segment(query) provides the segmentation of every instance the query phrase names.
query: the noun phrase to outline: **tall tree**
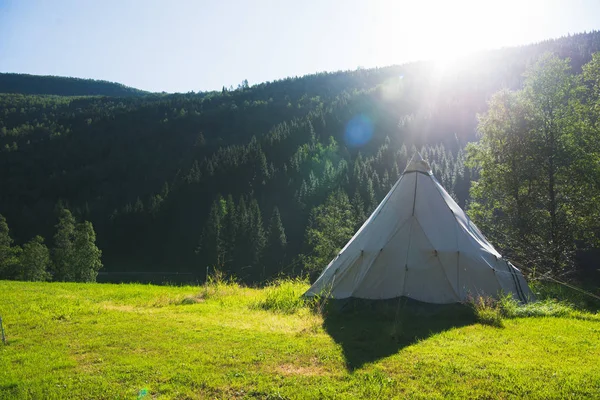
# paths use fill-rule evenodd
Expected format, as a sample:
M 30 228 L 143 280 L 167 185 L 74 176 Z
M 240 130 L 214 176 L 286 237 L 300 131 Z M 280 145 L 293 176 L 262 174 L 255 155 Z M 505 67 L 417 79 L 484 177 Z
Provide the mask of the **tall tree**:
M 19 267 L 16 279 L 28 281 L 45 281 L 50 279 L 50 275 L 48 271 L 50 264 L 50 254 L 48 249 L 44 243 L 44 239 L 38 235 L 23 246 L 23 251 L 19 261 Z
M 260 208 L 255 198 L 252 198 L 250 202 L 249 213 L 249 225 L 251 237 L 251 261 L 254 266 L 259 266 L 260 264 L 266 242 L 266 236 Z
M 208 218 L 205 224 L 197 250 L 201 256 L 202 268 L 209 267 L 224 268 L 224 263 L 225 249 L 223 237 L 223 227 L 224 217 L 226 210 L 226 201 L 219 195 L 213 202 L 209 212 Z
M 270 220 L 268 229 L 267 246 L 265 250 L 265 257 L 264 261 L 266 273 L 263 274 L 265 279 L 273 276 L 280 270 L 284 261 L 285 251 L 287 244 L 287 239 L 284 228 L 278 208 L 274 207 Z
M 473 203 L 469 214 L 478 222 L 486 226 L 486 231 L 494 233 L 496 239 L 520 261 L 555 274 L 571 271 L 574 264 L 575 242 L 590 234 L 589 225 L 581 222 L 588 221 L 598 229 L 598 223 L 592 221 L 591 216 L 583 206 L 586 202 L 575 177 L 579 175 L 575 169 L 577 160 L 590 150 L 571 145 L 580 134 L 578 127 L 577 84 L 576 78 L 570 71 L 569 60 L 562 60 L 552 55 L 545 55 L 527 71 L 523 90 L 515 93 L 501 92 L 491 100 L 489 111 L 480 118 L 479 129 L 482 135 L 480 143 L 469 147 L 470 165 L 479 167 L 481 178 L 472 190 Z
M 236 239 L 240 221 L 237 214 L 237 209 L 235 203 L 231 194 L 229 194 L 225 202 L 225 208 L 223 218 L 223 226 L 222 237 L 224 256 L 224 261 L 228 268 L 231 268 L 234 261 L 235 252 L 235 248 L 237 244 Z
M 74 264 L 75 258 L 75 231 L 76 221 L 71 212 L 67 208 L 62 208 L 59 212 L 59 220 L 56 226 L 56 232 L 54 236 L 54 246 L 52 250 L 52 267 L 53 279 L 59 281 L 73 281 L 75 278 Z
M 74 247 L 75 247 L 73 272 L 75 282 L 95 282 L 99 271 L 103 266 L 101 261 L 102 251 L 96 245 L 96 235 L 92 223 L 87 221 L 76 224 Z
M 352 206 L 354 215 L 355 223 L 355 230 L 358 230 L 365 221 L 367 217 L 365 213 L 365 206 L 359 191 L 356 190 L 352 199 Z
M 0 279 L 12 279 L 15 277 L 16 269 L 18 266 L 20 251 L 20 247 L 16 246 L 12 246 L 13 240 L 10 235 L 9 227 L 4 216 L 0 214 Z
M 304 266 L 309 273 L 314 276 L 321 272 L 336 255 L 344 245 L 352 236 L 354 232 L 355 223 L 353 209 L 351 204 L 347 195 L 343 190 L 339 189 L 332 193 L 323 204 L 313 209 L 311 212 L 309 224 L 306 231 L 306 241 L 309 247 L 307 254 L 303 256 Z
M 52 253 L 52 260 L 54 280 L 64 281 L 87 282 L 95 282 L 98 272 L 102 267 L 101 257 L 102 253 L 100 249 L 96 246 L 96 235 L 91 222 L 87 221 L 78 223 L 72 214 L 68 209 L 64 208 L 60 210 L 59 221 L 56 227 L 57 231 L 54 237 L 54 247 Z

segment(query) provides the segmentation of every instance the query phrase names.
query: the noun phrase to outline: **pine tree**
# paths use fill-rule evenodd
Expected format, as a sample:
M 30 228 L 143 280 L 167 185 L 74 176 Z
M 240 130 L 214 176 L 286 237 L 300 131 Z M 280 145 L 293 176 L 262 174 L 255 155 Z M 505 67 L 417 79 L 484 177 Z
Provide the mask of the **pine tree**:
M 270 178 L 270 174 L 265 154 L 259 146 L 256 154 L 257 160 L 256 159 L 257 164 L 256 168 L 258 169 L 258 180 L 260 184 L 265 185 Z
M 29 281 L 45 281 L 50 279 L 50 275 L 48 269 L 50 266 L 50 254 L 48 249 L 44 243 L 44 239 L 40 236 L 35 236 L 34 238 L 23 246 L 23 251 L 19 261 L 19 268 L 15 279 Z
M 13 243 L 13 239 L 11 238 L 8 226 L 6 220 L 4 216 L 0 214 L 0 277 L 5 277 L 4 273 L 7 270 L 8 262 L 11 257 L 11 244 Z
M 91 222 L 87 221 L 79 223 L 76 220 L 68 209 L 63 208 L 60 212 L 58 224 L 56 226 L 57 231 L 54 237 L 54 247 L 52 250 L 52 271 L 54 276 L 54 280 L 64 281 L 87 282 L 95 282 L 99 269 L 102 269 L 101 256 L 102 252 L 96 245 L 96 235 Z
M 352 207 L 355 218 L 356 223 L 355 224 L 355 230 L 358 230 L 363 224 L 367 217 L 365 213 L 365 208 L 364 203 L 359 191 L 357 189 L 352 199 Z
M 224 251 L 224 262 L 229 268 L 234 263 L 237 232 L 239 228 L 239 220 L 235 203 L 231 194 L 229 194 L 225 202 L 225 211 L 223 221 L 223 226 L 222 239 Z
M 376 198 L 376 194 L 374 188 L 373 182 L 371 178 L 367 178 L 366 183 L 366 185 L 364 189 L 365 191 L 366 202 L 365 202 L 367 214 L 371 214 L 374 211 L 378 204 Z
M 264 262 L 266 266 L 266 271 L 265 278 L 268 278 L 276 274 L 280 269 L 284 260 L 287 243 L 287 239 L 278 207 L 274 207 L 270 221 L 268 231 L 267 247 L 265 253 L 265 258 Z
M 186 180 L 189 183 L 195 183 L 199 182 L 202 178 L 202 173 L 199 165 L 197 160 L 194 160 L 194 161 L 190 170 L 187 175 Z
M 223 265 L 224 252 L 225 250 L 223 240 L 223 226 L 225 210 L 223 198 L 219 195 L 213 202 L 209 214 L 208 218 L 203 229 L 198 250 L 202 257 L 203 267 L 210 266 L 221 268 Z
M 18 265 L 21 248 L 18 246 L 12 246 L 13 240 L 10 236 L 10 232 L 5 218 L 0 213 L 0 279 L 14 279 Z
M 54 238 L 54 246 L 52 250 L 52 270 L 54 280 L 61 281 L 73 281 L 75 276 L 73 268 L 75 257 L 75 228 L 76 222 L 74 217 L 68 209 L 63 208 L 60 211 L 58 224 L 56 226 L 56 232 Z
M 249 225 L 251 237 L 251 250 L 250 259 L 253 265 L 258 266 L 260 262 L 266 242 L 266 235 L 264 230 L 264 226 L 259 205 L 257 201 L 253 198 L 250 203 L 249 214 Z
M 73 267 L 74 281 L 79 282 L 95 282 L 99 271 L 103 266 L 101 259 L 102 251 L 96 245 L 96 235 L 92 223 L 87 221 L 77 224 L 75 229 L 74 254 L 74 263 Z
M 313 209 L 311 212 L 309 224 L 306 231 L 306 241 L 310 249 L 307 255 L 302 256 L 305 268 L 313 275 L 318 274 L 335 256 L 352 236 L 355 232 L 354 228 L 356 224 L 353 213 L 353 208 L 346 193 L 342 190 L 337 190 L 331 194 L 323 204 Z
M 233 254 L 233 272 L 238 273 L 243 268 L 251 264 L 250 257 L 250 221 L 248 209 L 246 205 L 246 201 L 244 196 L 241 196 L 237 207 L 236 213 L 237 223 L 235 238 L 235 246 Z

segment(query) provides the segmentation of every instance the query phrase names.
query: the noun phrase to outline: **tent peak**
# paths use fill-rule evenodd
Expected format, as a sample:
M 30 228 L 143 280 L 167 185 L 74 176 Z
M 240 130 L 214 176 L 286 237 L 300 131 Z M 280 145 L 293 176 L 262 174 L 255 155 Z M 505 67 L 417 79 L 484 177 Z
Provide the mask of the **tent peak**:
M 432 174 L 431 169 L 429 165 L 422 157 L 418 151 L 413 154 L 413 156 L 409 162 L 404 172 L 404 173 L 415 172 L 422 172 L 428 174 Z

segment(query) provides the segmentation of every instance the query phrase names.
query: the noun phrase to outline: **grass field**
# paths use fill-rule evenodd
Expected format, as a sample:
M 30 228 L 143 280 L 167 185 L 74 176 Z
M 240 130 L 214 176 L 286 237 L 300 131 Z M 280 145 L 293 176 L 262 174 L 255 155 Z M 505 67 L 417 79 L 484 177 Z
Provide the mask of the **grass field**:
M 482 324 L 471 308 L 459 306 L 435 307 L 398 301 L 383 304 L 359 305 L 348 303 L 342 311 L 339 304 L 329 303 L 320 313 L 295 300 L 307 287 L 299 282 L 263 289 L 253 289 L 218 283 L 204 287 L 178 287 L 126 284 L 31 283 L 0 281 L 0 310 L 9 344 L 0 346 L 0 399 L 79 399 L 312 398 L 600 398 L 600 315 L 549 302 L 527 308 L 515 308 L 495 326 Z

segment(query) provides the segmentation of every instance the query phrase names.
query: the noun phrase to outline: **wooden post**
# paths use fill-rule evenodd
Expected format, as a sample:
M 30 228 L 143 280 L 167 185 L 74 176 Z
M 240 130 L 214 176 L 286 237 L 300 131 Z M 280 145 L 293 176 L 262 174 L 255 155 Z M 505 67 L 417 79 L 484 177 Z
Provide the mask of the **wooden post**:
M 6 339 L 4 330 L 2 321 L 2 317 L 0 317 L 0 329 L 2 341 L 3 344 L 6 344 Z

